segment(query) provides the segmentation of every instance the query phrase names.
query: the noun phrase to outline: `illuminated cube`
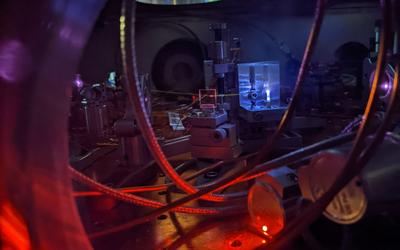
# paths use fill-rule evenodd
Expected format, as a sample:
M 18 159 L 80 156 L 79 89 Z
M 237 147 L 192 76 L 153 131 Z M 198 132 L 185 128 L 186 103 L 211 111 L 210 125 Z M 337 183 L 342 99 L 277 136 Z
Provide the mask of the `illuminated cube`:
M 265 62 L 261 62 L 238 64 L 238 71 L 240 102 L 241 107 L 247 110 L 261 111 L 262 110 L 275 109 L 280 107 L 280 83 L 279 62 L 267 61 Z

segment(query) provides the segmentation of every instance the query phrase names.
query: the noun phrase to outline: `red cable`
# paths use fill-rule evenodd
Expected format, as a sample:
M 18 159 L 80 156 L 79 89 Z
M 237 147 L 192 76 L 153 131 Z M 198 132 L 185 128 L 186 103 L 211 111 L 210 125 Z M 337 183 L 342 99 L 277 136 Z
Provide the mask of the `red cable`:
M 128 98 L 134 110 L 135 118 L 140 129 L 143 137 L 154 159 L 167 177 L 179 188 L 189 194 L 194 194 L 200 190 L 183 180 L 177 173 L 167 159 L 160 146 L 152 128 L 148 114 L 144 111 L 146 110 L 142 92 L 139 82 L 136 62 L 135 45 L 134 9 L 136 6 L 135 1 L 124 1 L 123 3 L 120 21 L 120 42 L 123 66 L 125 75 L 126 75 L 125 82 L 127 87 Z M 222 202 L 230 199 L 229 197 L 224 195 L 219 195 L 207 194 L 201 199 L 217 202 Z
M 167 204 L 160 202 L 151 200 L 141 197 L 133 195 L 120 192 L 98 182 L 97 182 L 81 173 L 70 166 L 69 165 L 69 170 L 73 177 L 80 182 L 90 187 L 116 199 L 126 202 L 141 206 L 156 208 L 164 207 Z M 200 208 L 182 207 L 174 208 L 174 212 L 178 212 L 185 213 L 194 214 L 211 215 L 220 214 L 227 211 L 227 209 L 219 208 Z

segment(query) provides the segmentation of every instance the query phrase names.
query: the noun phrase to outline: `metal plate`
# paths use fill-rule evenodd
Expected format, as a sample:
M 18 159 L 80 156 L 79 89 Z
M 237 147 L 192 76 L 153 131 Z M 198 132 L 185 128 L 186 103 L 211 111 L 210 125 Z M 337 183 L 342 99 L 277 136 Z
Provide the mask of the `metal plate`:
M 299 170 L 300 185 L 303 195 L 307 198 L 313 201 L 317 200 L 320 197 L 328 190 L 344 166 L 346 159 L 345 155 L 334 151 L 322 153 L 313 158 L 310 165 Z M 324 212 L 324 215 L 331 220 L 340 224 L 351 224 L 360 220 L 365 213 L 367 206 L 367 200 L 362 186 L 359 184 L 361 179 L 357 176 L 333 199 Z
M 152 222 L 140 225 L 129 230 L 106 236 L 92 241 L 95 250 L 122 249 L 179 249 L 181 250 L 186 249 L 213 250 L 218 249 L 247 250 L 254 249 L 267 243 L 263 238 L 254 233 L 256 229 L 253 225 L 250 219 L 246 214 L 228 217 L 225 216 L 213 217 L 175 213 L 165 213 Z M 117 202 L 114 206 L 106 208 L 109 198 L 97 198 L 79 199 L 78 204 L 84 224 L 88 232 L 99 231 L 125 222 L 135 217 L 149 213 L 150 209 L 133 206 L 122 202 Z M 165 192 L 144 193 L 143 196 L 164 202 L 167 200 Z M 177 193 L 171 193 L 172 201 L 184 195 Z M 165 182 L 165 178 L 161 177 L 154 184 L 160 184 Z M 197 203 L 191 203 L 187 206 L 193 206 Z M 206 206 L 210 206 L 213 203 L 207 203 Z

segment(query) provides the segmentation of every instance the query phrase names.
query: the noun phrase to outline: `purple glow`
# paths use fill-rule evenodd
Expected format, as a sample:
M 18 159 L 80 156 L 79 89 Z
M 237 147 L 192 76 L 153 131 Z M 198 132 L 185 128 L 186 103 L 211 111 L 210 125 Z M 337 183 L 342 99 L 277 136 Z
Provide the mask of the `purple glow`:
M 79 88 L 83 87 L 84 83 L 81 78 L 80 75 L 81 74 L 77 74 L 74 80 L 74 82 L 73 82 L 76 87 Z
M 69 43 L 74 47 L 80 48 L 83 47 L 83 46 L 85 42 L 85 37 L 84 35 L 80 33 L 78 28 L 65 25 L 66 26 L 61 27 L 59 34 L 60 39 L 61 39 Z
M 0 43 L 0 78 L 10 83 L 14 82 L 18 82 L 24 80 L 30 70 L 31 60 L 30 54 L 28 50 L 20 41 L 16 40 L 11 40 Z
M 386 83 L 382 84 L 382 88 L 385 90 L 388 90 L 390 87 L 389 83 L 385 82 Z

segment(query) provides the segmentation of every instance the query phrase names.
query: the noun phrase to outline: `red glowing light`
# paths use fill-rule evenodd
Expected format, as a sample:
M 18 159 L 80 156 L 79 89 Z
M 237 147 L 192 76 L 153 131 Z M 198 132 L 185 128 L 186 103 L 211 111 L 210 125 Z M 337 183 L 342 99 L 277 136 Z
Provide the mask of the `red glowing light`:
M 262 231 L 265 232 L 269 231 L 268 230 L 268 227 L 265 225 L 262 226 Z
M 0 203 L 0 241 L 3 245 L 3 249 L 0 245 L 1 250 L 2 249 L 29 250 L 32 249 L 31 245 L 28 231 L 27 226 L 25 221 L 19 212 L 13 207 L 11 203 L 7 202 L 2 202 L 4 203 Z

